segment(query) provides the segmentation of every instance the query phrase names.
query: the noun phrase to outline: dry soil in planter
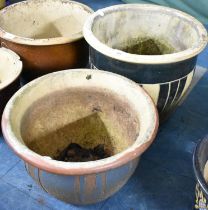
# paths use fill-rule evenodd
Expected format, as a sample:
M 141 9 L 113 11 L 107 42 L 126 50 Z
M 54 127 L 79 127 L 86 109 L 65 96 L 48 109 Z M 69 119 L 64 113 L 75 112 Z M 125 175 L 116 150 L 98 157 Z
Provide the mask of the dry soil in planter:
M 35 152 L 43 156 L 47 156 L 64 161 L 66 157 L 59 158 L 61 153 L 62 155 L 75 144 L 77 148 L 81 154 L 84 151 L 89 153 L 87 157 L 83 158 L 77 157 L 71 157 L 69 161 L 86 161 L 94 159 L 99 159 L 114 155 L 121 152 L 133 144 L 139 132 L 139 119 L 124 97 L 118 97 L 114 94 L 106 90 L 102 90 L 74 88 L 70 88 L 47 95 L 33 102 L 33 103 L 26 111 L 21 124 L 21 135 L 23 140 L 28 147 Z M 97 156 L 95 153 L 96 148 L 102 150 L 108 154 Z
M 126 41 L 128 42 L 123 45 L 127 45 L 122 49 L 121 49 L 122 51 L 133 54 L 144 55 L 157 55 L 170 54 L 174 52 L 174 48 L 168 43 L 163 43 L 162 41 L 150 38 L 136 38 L 138 39 L 133 39 Z

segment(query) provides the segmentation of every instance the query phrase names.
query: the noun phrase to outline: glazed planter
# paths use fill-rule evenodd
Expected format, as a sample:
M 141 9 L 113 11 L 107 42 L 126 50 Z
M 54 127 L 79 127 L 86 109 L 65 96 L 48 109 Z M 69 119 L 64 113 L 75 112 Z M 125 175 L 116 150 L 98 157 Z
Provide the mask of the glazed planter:
M 28 81 L 42 75 L 55 71 L 73 68 L 85 67 L 88 62 L 89 50 L 88 45 L 84 39 L 82 33 L 82 28 L 85 20 L 93 11 L 88 7 L 80 3 L 66 0 L 30 0 L 20 2 L 7 7 L 0 11 L 0 37 L 1 45 L 14 51 L 19 54 L 23 62 L 23 77 Z
M 207 34 L 206 30 L 201 23 L 189 15 L 177 10 L 161 6 L 140 4 L 127 4 L 123 5 L 117 5 L 99 10 L 90 16 L 84 26 L 84 36 L 90 47 L 90 64 L 92 69 L 100 69 L 114 72 L 125 76 L 140 84 L 150 95 L 157 106 L 161 121 L 165 120 L 185 95 L 191 83 L 196 65 L 197 56 L 205 47 L 207 43 Z M 124 52 L 123 48 L 128 47 L 128 43 L 144 38 L 147 39 L 153 39 L 160 42 L 169 49 L 169 54 L 155 55 L 141 55 Z
M 115 74 L 102 71 L 95 71 L 82 69 L 52 73 L 44 76 L 29 83 L 19 90 L 11 99 L 8 103 L 4 111 L 2 121 L 2 130 L 6 141 L 19 157 L 25 161 L 25 165 L 29 174 L 44 190 L 60 200 L 71 203 L 80 205 L 94 203 L 104 200 L 115 193 L 126 183 L 133 173 L 138 163 L 140 155 L 150 146 L 155 137 L 158 127 L 158 117 L 156 109 L 151 99 L 144 90 L 135 83 L 125 78 Z M 104 159 L 94 161 L 82 162 L 67 162 L 57 161 L 53 159 L 57 152 L 67 147 L 71 143 L 77 143 L 86 148 L 93 148 L 98 144 L 104 144 L 108 149 L 112 151 L 112 156 Z
M 6 104 L 10 98 L 20 87 L 20 78 L 19 78 L 22 71 L 22 63 L 20 60 L 19 56 L 10 50 L 4 48 L 0 48 L 0 118 L 1 118 L 3 110 Z
M 205 138 L 199 141 L 196 147 L 193 157 L 193 163 L 194 171 L 197 182 L 196 186 L 195 193 L 196 196 L 194 209 L 199 209 L 201 210 L 208 209 L 208 185 L 205 179 L 204 172 L 205 166 L 208 159 L 208 136 L 205 137 Z

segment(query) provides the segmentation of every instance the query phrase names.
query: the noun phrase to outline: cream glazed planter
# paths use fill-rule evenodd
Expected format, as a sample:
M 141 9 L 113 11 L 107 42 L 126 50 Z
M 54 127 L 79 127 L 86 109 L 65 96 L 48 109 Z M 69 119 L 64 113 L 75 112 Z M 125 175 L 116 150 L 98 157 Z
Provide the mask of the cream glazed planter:
M 140 155 L 150 146 L 156 135 L 158 127 L 158 115 L 155 106 L 148 94 L 134 82 L 121 76 L 108 72 L 93 70 L 80 69 L 76 70 L 70 70 L 49 74 L 33 81 L 29 83 L 19 90 L 11 99 L 5 108 L 2 120 L 2 130 L 6 141 L 16 154 L 25 161 L 26 168 L 29 174 L 44 190 L 57 198 L 69 203 L 80 204 L 86 204 L 95 203 L 105 199 L 117 192 L 129 179 L 137 166 Z M 51 159 L 58 151 L 66 147 L 71 142 L 78 143 L 82 146 L 93 148 L 96 143 L 103 144 L 108 148 L 113 150 L 113 156 L 101 160 L 85 162 L 62 162 Z
M 157 106 L 161 121 L 165 120 L 177 106 L 184 96 L 191 83 L 196 65 L 197 56 L 205 47 L 207 43 L 207 32 L 203 25 L 197 20 L 191 16 L 180 11 L 166 7 L 142 4 L 125 4 L 123 5 L 117 5 L 102 9 L 97 11 L 89 17 L 85 23 L 83 32 L 86 40 L 90 46 L 90 62 L 91 68 L 109 71 L 120 74 L 129 78 L 140 84 L 150 95 Z M 158 40 L 164 44 L 168 44 L 172 49 L 171 54 L 155 55 L 140 55 L 127 53 L 121 50 L 131 41 L 138 38 L 148 38 Z
M 22 71 L 22 63 L 19 56 L 12 51 L 4 48 L 0 48 L 0 119 L 5 106 L 8 101 L 11 97 L 20 87 L 20 75 Z

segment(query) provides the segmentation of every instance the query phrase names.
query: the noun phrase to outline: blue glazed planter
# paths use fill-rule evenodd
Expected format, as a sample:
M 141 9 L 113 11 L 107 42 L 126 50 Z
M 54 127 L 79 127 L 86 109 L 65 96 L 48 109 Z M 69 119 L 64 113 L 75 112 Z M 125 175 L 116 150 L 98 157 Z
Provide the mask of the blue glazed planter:
M 83 69 L 81 70 L 70 70 L 49 74 L 33 81 L 29 83 L 19 90 L 9 101 L 4 111 L 2 119 L 2 128 L 3 134 L 7 142 L 17 155 L 21 157 L 25 162 L 26 169 L 29 175 L 47 192 L 59 199 L 71 203 L 81 205 L 95 203 L 104 200 L 119 190 L 129 179 L 137 166 L 140 156 L 151 144 L 155 137 L 158 127 L 158 116 L 156 108 L 148 94 L 134 82 L 123 77 L 112 73 L 101 71 Z M 97 145 L 102 144 L 112 152 L 112 156 L 100 160 L 84 162 L 67 162 L 57 161 L 53 159 L 57 153 L 67 147 L 71 143 L 77 143 L 86 148 L 93 148 Z
M 165 120 L 175 108 L 185 95 L 191 83 L 193 77 L 197 59 L 197 55 L 203 50 L 207 43 L 207 33 L 202 24 L 192 17 L 184 13 L 177 10 L 155 5 L 129 4 L 117 5 L 99 10 L 89 17 L 84 26 L 84 36 L 90 46 L 90 64 L 92 69 L 100 69 L 113 72 L 128 77 L 141 85 L 150 95 L 157 106 L 161 121 Z M 132 40 L 145 39 L 157 40 L 171 49 L 171 52 L 165 53 L 161 55 L 139 55 L 125 52 L 121 49 L 125 49 Z
M 196 196 L 194 209 L 196 209 L 203 210 L 208 208 L 208 185 L 205 180 L 204 175 L 204 171 L 205 165 L 208 159 L 208 136 L 205 137 L 205 138 L 199 141 L 196 147 L 193 157 L 193 166 L 195 175 L 197 182 L 196 186 L 195 193 Z

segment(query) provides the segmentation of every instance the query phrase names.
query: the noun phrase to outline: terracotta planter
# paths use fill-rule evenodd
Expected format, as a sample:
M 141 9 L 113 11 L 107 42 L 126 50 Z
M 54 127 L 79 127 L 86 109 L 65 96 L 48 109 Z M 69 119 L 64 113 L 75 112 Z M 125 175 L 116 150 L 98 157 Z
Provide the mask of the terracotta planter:
M 6 104 L 10 98 L 20 87 L 20 80 L 19 78 L 22 71 L 22 63 L 20 60 L 19 56 L 10 50 L 4 48 L 0 48 L 0 118 L 1 118 L 3 110 Z
M 176 107 L 183 97 L 191 83 L 193 77 L 197 59 L 197 55 L 204 49 L 207 43 L 207 33 L 203 25 L 191 16 L 177 10 L 165 7 L 153 5 L 131 4 L 117 5 L 99 10 L 89 17 L 84 26 L 84 36 L 90 47 L 90 58 L 91 68 L 111 71 L 125 76 L 142 85 L 151 96 L 157 106 L 161 121 L 165 120 Z M 144 39 L 153 39 L 160 43 L 159 47 L 163 54 L 161 55 L 141 55 L 129 53 L 123 51 L 129 44 Z
M 199 141 L 196 147 L 193 157 L 193 163 L 194 171 L 197 182 L 195 192 L 196 196 L 194 209 L 196 209 L 203 210 L 208 208 L 208 185 L 204 177 L 204 171 L 205 165 L 208 159 L 208 136 L 205 137 L 205 138 Z
M 10 49 L 19 54 L 24 64 L 23 75 L 26 80 L 30 80 L 42 75 L 55 71 L 73 68 L 85 67 L 88 61 L 88 45 L 85 41 L 82 34 L 82 28 L 85 20 L 93 11 L 88 7 L 80 3 L 66 0 L 28 0 L 30 1 L 25 1 L 9 6 L 0 11 L 0 33 L 1 45 Z
M 33 81 L 29 83 L 16 93 L 8 103 L 4 112 L 2 122 L 3 134 L 7 142 L 17 155 L 21 157 L 25 162 L 26 168 L 29 174 L 44 190 L 57 198 L 69 203 L 78 204 L 88 204 L 98 202 L 107 198 L 112 195 L 117 191 L 126 183 L 133 173 L 138 163 L 139 157 L 150 145 L 154 139 L 158 128 L 158 117 L 156 109 L 152 101 L 145 91 L 135 83 L 123 77 L 114 74 L 101 71 L 96 71 L 81 69 L 79 70 L 70 70 L 49 74 Z M 70 143 L 78 143 L 86 148 L 92 148 L 98 144 L 103 144 L 114 153 L 112 156 L 101 160 L 85 162 L 67 162 L 57 161 L 52 159 L 57 152 L 65 148 Z

